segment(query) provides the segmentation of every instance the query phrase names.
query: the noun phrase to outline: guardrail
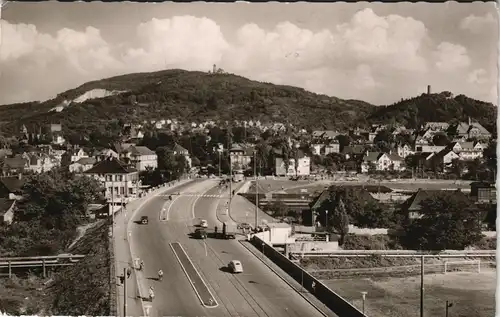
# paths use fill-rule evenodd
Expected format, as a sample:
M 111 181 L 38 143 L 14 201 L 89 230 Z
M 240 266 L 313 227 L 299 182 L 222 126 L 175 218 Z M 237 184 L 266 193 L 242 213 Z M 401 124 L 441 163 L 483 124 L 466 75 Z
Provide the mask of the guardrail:
M 282 254 L 277 250 L 260 239 L 258 236 L 254 235 L 250 241 L 252 244 L 279 267 L 286 272 L 312 294 L 326 306 L 336 314 L 343 317 L 366 317 L 366 315 L 338 294 L 333 291 L 298 265 Z
M 317 251 L 299 252 L 295 251 L 289 252 L 295 257 L 368 257 L 372 256 L 391 257 L 439 257 L 443 258 L 464 257 L 496 257 L 496 251 L 492 250 L 469 251 L 471 252 L 464 251 L 425 252 L 415 251 L 383 250 L 335 250 L 333 251 Z
M 47 256 L 43 256 L 23 257 L 0 257 L 0 262 L 3 261 L 28 261 L 47 260 L 68 259 L 81 259 L 85 257 L 85 255 L 84 255 L 64 254 L 66 255 Z
M 59 255 L 55 256 L 47 256 L 25 257 L 8 257 L 0 258 L 0 269 L 8 268 L 8 277 L 10 278 L 12 275 L 12 269 L 17 268 L 31 268 L 42 267 L 43 271 L 43 277 L 45 278 L 47 275 L 46 269 L 50 267 L 54 267 L 69 266 L 73 265 L 78 262 L 86 256 L 83 255 Z

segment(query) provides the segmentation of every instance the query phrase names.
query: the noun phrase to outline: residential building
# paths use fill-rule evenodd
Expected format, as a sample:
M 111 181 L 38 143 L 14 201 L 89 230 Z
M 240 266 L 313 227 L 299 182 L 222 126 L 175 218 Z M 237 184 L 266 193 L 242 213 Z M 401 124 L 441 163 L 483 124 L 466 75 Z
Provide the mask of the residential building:
M 449 129 L 449 124 L 446 122 L 427 122 L 424 126 L 424 130 L 428 130 L 428 129 L 436 131 L 447 131 L 448 127 Z
M 314 140 L 318 140 L 327 141 L 334 140 L 339 134 L 339 132 L 330 130 L 326 130 L 324 131 L 313 131 L 312 133 L 312 137 Z
M 473 138 L 480 140 L 487 140 L 491 138 L 491 133 L 478 122 L 474 121 L 469 117 L 468 122 L 461 122 L 452 126 L 448 130 L 448 134 L 453 136 L 457 139 L 461 139 L 464 140 L 468 139 Z
M 451 148 L 454 152 L 458 154 L 461 160 L 474 160 L 478 158 L 483 158 L 483 151 L 486 146 L 479 141 L 471 142 L 463 141 L 465 142 L 454 142 L 450 144 L 449 148 Z
M 119 154 L 115 151 L 111 149 L 103 149 L 94 153 L 93 156 L 98 162 L 112 158 L 118 159 L 119 158 Z
M 436 153 L 441 151 L 447 147 L 445 146 L 439 146 L 431 144 L 426 144 L 420 143 L 415 146 L 415 152 L 432 152 Z
M 55 167 L 60 166 L 60 162 L 53 156 L 48 155 L 44 153 L 30 152 L 32 153 L 24 153 L 23 156 L 26 160 L 27 164 L 26 165 L 25 170 L 30 171 L 37 174 L 49 171 Z
M 188 168 L 191 168 L 192 166 L 192 160 L 190 156 L 189 151 L 177 143 L 176 142 L 172 148 L 174 155 L 183 155 L 185 158 L 188 164 Z
M 347 160 L 362 158 L 363 157 L 367 150 L 366 151 L 365 145 L 358 144 L 354 144 L 356 145 L 345 146 L 342 151 L 341 154 L 343 154 Z
M 81 158 L 77 161 L 70 164 L 68 168 L 70 172 L 77 173 L 82 173 L 92 168 L 97 161 L 95 158 L 88 157 L 85 157 Z
M 410 219 L 416 219 L 422 217 L 421 212 L 421 207 L 420 203 L 424 200 L 429 198 L 435 195 L 439 195 L 448 194 L 450 191 L 434 190 L 426 190 L 420 189 L 413 194 L 410 198 L 403 203 L 401 209 L 405 215 Z M 458 191 L 453 191 L 453 195 L 461 196 L 463 198 L 467 199 L 467 197 L 462 191 L 456 190 Z
M 105 197 L 108 202 L 117 202 L 121 201 L 126 202 L 138 197 L 141 185 L 138 171 L 135 169 L 130 167 L 125 163 L 114 158 L 110 158 L 99 162 L 89 170 L 83 172 L 83 175 L 87 175 L 94 178 L 99 181 L 105 189 Z
M 400 156 L 395 153 L 371 152 L 367 152 L 363 158 L 363 162 L 361 164 L 361 172 L 364 173 L 368 172 L 373 167 L 377 171 L 385 171 L 392 170 L 399 171 L 404 169 L 404 160 Z
M 470 196 L 476 203 L 483 204 L 493 203 L 496 204 L 496 187 L 494 183 L 482 182 L 472 182 L 470 185 L 471 189 Z
M 5 225 L 9 225 L 13 222 L 14 214 L 14 210 L 16 202 L 16 200 L 8 199 L 4 198 L 0 198 L 0 220 L 1 224 Z
M 310 175 L 310 167 L 311 169 L 310 158 L 302 151 L 298 149 L 297 162 L 297 166 L 296 163 L 295 158 L 290 158 L 288 161 L 288 169 L 282 156 L 276 157 L 275 162 L 275 174 L 278 176 L 305 176 Z
M 19 154 L 12 157 L 4 157 L 0 163 L 1 171 L 2 176 L 9 176 L 16 175 L 24 173 L 27 166 L 27 160 L 21 155 Z
M 340 153 L 340 145 L 338 141 L 334 140 L 330 141 L 329 141 L 322 143 L 316 143 L 311 145 L 311 149 L 313 154 L 316 155 L 327 155 L 331 153 Z
M 63 155 L 61 164 L 63 165 L 63 166 L 71 164 L 78 161 L 83 158 L 87 158 L 90 156 L 81 148 L 75 148 L 67 150 Z
M 0 177 L 0 198 L 15 199 L 18 197 L 22 196 L 22 189 L 24 185 L 25 180 L 20 173 L 19 175 L 15 176 L 4 177 Z
M 406 144 L 399 144 L 396 149 L 398 155 L 403 159 L 410 155 L 414 154 L 414 152 L 411 146 L 410 145 L 405 143 Z
M 453 160 L 458 159 L 459 159 L 459 155 L 450 149 L 446 148 L 435 154 L 432 158 L 432 160 L 433 160 L 439 164 L 442 164 L 443 168 L 447 168 L 451 167 Z
M 120 153 L 120 159 L 124 162 L 132 165 L 139 171 L 145 171 L 149 168 L 150 169 L 156 169 L 158 165 L 158 158 L 156 153 L 148 148 L 144 146 L 136 146 L 134 145 L 129 147 Z
M 240 170 L 245 170 L 248 168 L 253 156 L 253 149 L 249 147 L 243 145 L 237 144 L 233 144 L 229 152 L 230 156 L 230 160 L 233 171 Z

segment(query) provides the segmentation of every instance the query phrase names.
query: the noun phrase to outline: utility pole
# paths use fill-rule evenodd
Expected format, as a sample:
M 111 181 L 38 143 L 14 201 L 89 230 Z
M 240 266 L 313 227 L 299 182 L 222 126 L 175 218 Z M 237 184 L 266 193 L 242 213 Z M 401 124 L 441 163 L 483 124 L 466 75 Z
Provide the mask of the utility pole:
M 231 214 L 231 210 L 232 194 L 232 186 L 233 178 L 232 167 L 231 148 L 231 138 L 229 130 L 229 126 L 227 131 L 228 135 L 228 144 L 229 164 L 230 175 L 229 189 L 229 193 L 228 212 L 228 216 L 232 215 Z
M 255 203 L 255 230 L 258 226 L 258 208 L 259 210 L 258 203 L 258 180 L 256 172 L 256 150 L 254 150 L 254 170 L 255 186 L 256 190 Z
M 114 235 L 114 222 L 115 224 L 114 217 L 114 176 L 115 175 L 111 174 L 112 187 L 111 188 L 111 206 L 112 222 L 111 231 L 113 237 Z
M 424 317 L 424 256 L 422 253 L 421 258 L 421 271 L 420 290 L 420 317 Z
M 221 176 L 221 151 L 222 150 L 218 149 L 219 158 L 219 162 L 218 167 L 219 172 L 218 175 L 220 179 Z
M 124 303 L 123 310 L 124 317 L 128 316 L 127 315 L 127 271 L 126 273 L 127 269 L 125 267 L 123 270 L 124 284 L 123 282 L 124 287 L 123 298 Z

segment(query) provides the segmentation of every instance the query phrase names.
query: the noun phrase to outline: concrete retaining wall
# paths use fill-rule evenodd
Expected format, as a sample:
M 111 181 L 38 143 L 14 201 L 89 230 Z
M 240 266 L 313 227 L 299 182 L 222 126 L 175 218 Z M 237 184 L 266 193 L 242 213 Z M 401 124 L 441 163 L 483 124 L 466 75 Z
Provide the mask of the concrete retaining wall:
M 265 243 L 255 235 L 251 240 L 251 243 L 266 256 L 298 282 L 302 283 L 303 287 L 309 291 L 325 305 L 335 313 L 340 316 L 345 317 L 366 317 L 363 313 L 351 304 L 318 280 L 295 263 L 291 262 L 288 258 L 272 247 Z

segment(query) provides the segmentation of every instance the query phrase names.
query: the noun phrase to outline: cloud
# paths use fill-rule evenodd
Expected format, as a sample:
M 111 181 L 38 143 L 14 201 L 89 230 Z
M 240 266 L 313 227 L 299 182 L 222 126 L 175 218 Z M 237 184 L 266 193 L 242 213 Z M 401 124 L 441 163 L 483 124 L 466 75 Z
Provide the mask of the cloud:
M 483 31 L 488 31 L 495 27 L 497 21 L 494 16 L 490 13 L 483 16 L 479 16 L 471 15 L 463 19 L 460 24 L 460 29 L 467 30 L 473 33 L 478 34 L 485 32 Z
M 470 59 L 467 53 L 467 49 L 463 46 L 446 42 L 444 42 L 439 44 L 435 52 L 436 58 L 436 65 L 439 70 L 447 72 L 454 71 L 459 69 L 468 67 L 471 63 Z
M 443 90 L 476 92 L 475 98 L 491 99 L 491 88 L 495 81 L 489 66 L 473 61 L 463 43 L 433 42 L 431 31 L 422 22 L 410 17 L 394 15 L 380 16 L 369 8 L 356 12 L 346 23 L 327 25 L 322 29 L 306 29 L 285 20 L 268 29 L 253 23 L 241 25 L 230 35 L 211 19 L 191 16 L 178 16 L 168 19 L 152 19 L 137 25 L 135 34 L 131 34 L 125 43 L 115 43 L 103 37 L 104 31 L 91 26 L 80 30 L 64 28 L 52 34 L 42 32 L 33 25 L 0 22 L 3 42 L 0 48 L 0 67 L 3 73 L 0 83 L 0 103 L 20 102 L 26 99 L 44 99 L 88 81 L 124 73 L 152 71 L 170 68 L 207 71 L 215 64 L 227 71 L 258 80 L 280 84 L 296 85 L 312 91 L 344 98 L 355 98 L 378 104 L 391 103 L 401 98 L 420 94 L 430 79 L 448 84 Z M 466 18 L 468 25 L 477 25 L 477 21 Z M 468 66 L 473 66 L 475 70 L 471 72 Z

